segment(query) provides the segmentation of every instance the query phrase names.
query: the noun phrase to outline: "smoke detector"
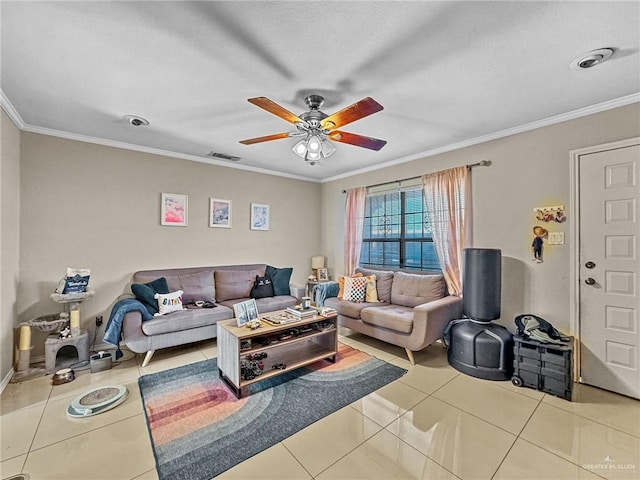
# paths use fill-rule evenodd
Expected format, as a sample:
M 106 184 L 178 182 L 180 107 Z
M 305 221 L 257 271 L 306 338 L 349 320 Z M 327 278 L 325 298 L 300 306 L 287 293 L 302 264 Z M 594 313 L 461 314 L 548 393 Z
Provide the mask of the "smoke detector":
M 613 49 L 609 48 L 603 48 L 595 50 L 583 54 L 571 61 L 570 68 L 579 70 L 591 68 L 602 63 L 611 57 L 613 53 Z

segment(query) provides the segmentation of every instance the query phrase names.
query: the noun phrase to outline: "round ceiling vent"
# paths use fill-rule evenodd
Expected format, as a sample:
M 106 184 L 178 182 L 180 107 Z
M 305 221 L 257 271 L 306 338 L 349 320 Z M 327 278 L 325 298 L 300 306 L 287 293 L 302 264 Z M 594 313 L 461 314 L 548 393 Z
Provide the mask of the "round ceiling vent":
M 149 121 L 141 117 L 134 115 L 127 115 L 124 117 L 131 125 L 136 126 L 145 126 L 149 125 Z
M 612 56 L 613 50 L 609 48 L 603 48 L 588 52 L 583 54 L 571 61 L 570 68 L 575 69 L 586 69 L 591 68 L 597 65 L 602 63 Z

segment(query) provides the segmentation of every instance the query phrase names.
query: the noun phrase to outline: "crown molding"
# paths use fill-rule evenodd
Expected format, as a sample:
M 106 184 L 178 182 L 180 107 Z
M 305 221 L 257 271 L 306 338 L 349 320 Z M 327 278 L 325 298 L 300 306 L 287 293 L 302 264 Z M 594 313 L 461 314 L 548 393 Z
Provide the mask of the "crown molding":
M 362 169 L 339 175 L 321 180 L 321 183 L 326 183 L 394 166 L 401 164 L 476 145 L 509 136 L 549 126 L 631 104 L 640 102 L 640 92 L 621 97 L 550 117 L 490 134 L 474 138 L 453 144 L 398 159 Z
M 29 125 L 24 125 L 23 131 L 67 139 L 87 143 L 157 155 L 168 157 L 175 158 L 235 169 L 305 181 L 320 183 L 317 179 L 255 167 L 239 164 L 233 164 L 211 158 L 207 158 L 149 147 L 123 142 L 114 141 L 101 138 L 66 132 L 48 128 Z
M 18 129 L 23 130 L 25 127 L 25 123 L 22 118 L 1 89 L 0 90 L 0 106 L 6 113 L 13 122 Z

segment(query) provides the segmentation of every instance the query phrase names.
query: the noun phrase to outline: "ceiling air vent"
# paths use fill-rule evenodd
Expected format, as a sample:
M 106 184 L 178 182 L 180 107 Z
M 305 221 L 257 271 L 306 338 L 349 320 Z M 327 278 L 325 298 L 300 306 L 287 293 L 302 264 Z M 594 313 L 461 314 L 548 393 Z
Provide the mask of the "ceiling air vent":
M 206 155 L 209 157 L 216 158 L 224 160 L 237 162 L 237 161 L 241 160 L 241 157 L 211 151 Z

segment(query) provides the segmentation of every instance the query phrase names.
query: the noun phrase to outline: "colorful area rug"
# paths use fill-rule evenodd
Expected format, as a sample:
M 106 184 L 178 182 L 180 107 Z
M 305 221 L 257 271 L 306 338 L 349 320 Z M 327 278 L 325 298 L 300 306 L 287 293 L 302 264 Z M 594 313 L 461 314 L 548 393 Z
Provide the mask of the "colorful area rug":
M 361 352 L 341 344 L 336 363 L 323 361 L 252 384 L 243 391 L 243 397 L 239 401 L 219 377 L 216 358 L 153 374 L 140 377 L 139 384 L 156 462 L 159 479 L 203 480 L 212 478 L 261 451 L 281 441 L 307 426 L 402 376 L 407 371 Z

